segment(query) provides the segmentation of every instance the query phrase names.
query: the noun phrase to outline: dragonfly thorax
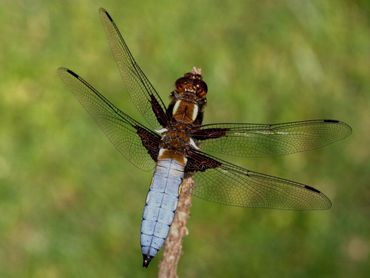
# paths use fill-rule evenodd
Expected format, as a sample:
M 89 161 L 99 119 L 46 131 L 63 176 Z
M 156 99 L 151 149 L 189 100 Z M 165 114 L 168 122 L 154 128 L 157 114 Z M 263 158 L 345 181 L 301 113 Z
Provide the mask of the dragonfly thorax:
M 160 145 L 161 148 L 171 150 L 176 152 L 180 154 L 185 154 L 187 149 L 190 147 L 190 140 L 189 136 L 188 136 L 185 128 L 180 128 L 184 125 L 179 124 L 174 126 L 170 128 L 163 134 Z

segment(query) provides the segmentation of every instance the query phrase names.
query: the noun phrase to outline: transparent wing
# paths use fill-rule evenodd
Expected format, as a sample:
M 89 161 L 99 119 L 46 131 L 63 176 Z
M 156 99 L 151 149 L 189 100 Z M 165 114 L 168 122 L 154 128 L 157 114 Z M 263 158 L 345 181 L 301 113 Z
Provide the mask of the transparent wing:
M 194 195 L 203 199 L 227 205 L 246 207 L 259 208 L 294 209 L 300 210 L 315 209 L 329 209 L 331 206 L 331 202 L 324 194 L 310 186 L 292 181 L 259 173 L 248 170 L 212 157 L 211 159 L 215 161 L 214 165 L 220 165 L 217 167 L 208 169 L 203 172 L 198 172 L 194 175 L 195 185 Z M 200 169 L 205 156 L 209 161 L 210 157 L 200 153 L 192 161 L 193 165 L 199 162 Z
M 152 136 L 151 140 L 153 144 L 153 149 L 155 149 L 155 140 L 158 140 L 159 145 L 159 137 L 150 131 L 126 114 L 118 109 L 93 87 L 83 79 L 71 70 L 64 68 L 59 68 L 58 73 L 61 79 L 72 92 L 87 111 L 94 119 L 109 139 L 120 153 L 136 166 L 145 170 L 154 168 L 154 161 L 150 156 L 147 149 L 143 145 L 142 140 L 138 133 L 145 134 L 143 137 Z
M 284 155 L 311 150 L 323 147 L 339 140 L 343 139 L 351 134 L 351 127 L 346 123 L 334 120 L 311 120 L 307 121 L 303 121 L 274 124 L 214 124 L 204 125 L 200 131 L 200 136 L 196 136 L 199 144 L 202 151 L 213 154 L 224 154 L 241 157 L 261 157 L 273 155 Z M 214 132 L 221 129 L 225 134 L 218 138 L 207 139 L 207 130 Z
M 166 110 L 162 100 L 150 82 L 136 62 L 122 36 L 118 28 L 109 14 L 102 8 L 99 10 L 102 23 L 107 35 L 113 55 L 117 64 L 127 90 L 130 94 L 132 100 L 139 111 L 142 114 L 149 125 L 153 129 L 158 128 L 159 124 L 152 110 L 151 100 L 154 97 L 164 112 Z

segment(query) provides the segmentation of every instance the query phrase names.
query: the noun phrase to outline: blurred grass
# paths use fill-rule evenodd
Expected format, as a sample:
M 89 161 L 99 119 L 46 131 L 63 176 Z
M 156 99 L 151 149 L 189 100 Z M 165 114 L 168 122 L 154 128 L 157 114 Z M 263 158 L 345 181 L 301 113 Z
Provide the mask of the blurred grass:
M 140 119 L 123 88 L 96 11 L 102 5 L 112 14 L 140 65 L 165 99 L 171 90 L 174 80 L 195 65 L 202 67 L 209 90 L 206 122 L 276 122 L 320 118 L 334 118 L 348 122 L 354 129 L 353 135 L 346 140 L 322 150 L 280 158 L 241 161 L 229 159 L 248 168 L 314 185 L 326 193 L 334 203 L 330 211 L 303 212 L 233 208 L 194 199 L 190 223 L 179 271 L 180 277 L 365 277 L 369 276 L 370 156 L 370 117 L 369 113 L 370 93 L 370 6 L 368 1 L 183 1 L 5 1 L 0 8 L 0 93 L 0 277 L 155 277 L 161 253 L 148 270 L 142 269 L 139 241 L 140 219 L 151 173 L 144 173 L 123 160 L 56 76 L 56 67 L 63 65 L 71 68 L 89 80 L 119 107 Z

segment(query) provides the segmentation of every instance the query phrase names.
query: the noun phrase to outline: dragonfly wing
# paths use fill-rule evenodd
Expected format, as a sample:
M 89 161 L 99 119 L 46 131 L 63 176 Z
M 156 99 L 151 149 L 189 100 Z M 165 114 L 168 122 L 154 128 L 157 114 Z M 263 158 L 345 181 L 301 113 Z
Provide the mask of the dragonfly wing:
M 201 169 L 194 174 L 195 185 L 195 189 L 193 194 L 199 198 L 227 205 L 246 207 L 259 208 L 294 209 L 302 210 L 313 209 L 330 209 L 331 203 L 327 196 L 311 186 L 284 179 L 263 174 L 248 170 L 215 158 L 200 152 L 196 152 L 196 154 L 189 157 L 188 162 L 190 171 L 198 171 L 195 169 Z
M 214 124 L 204 125 L 201 129 L 197 130 L 193 136 L 198 142 L 203 152 L 214 154 L 224 154 L 241 157 L 262 157 L 274 155 L 283 155 L 306 151 L 320 148 L 345 138 L 351 134 L 351 127 L 346 123 L 334 120 L 311 120 L 307 121 L 303 121 L 274 124 L 252 124 L 248 123 L 242 124 Z
M 129 93 L 133 102 L 139 111 L 144 117 L 152 129 L 158 128 L 159 124 L 155 113 L 162 115 L 165 115 L 165 105 L 153 86 L 136 62 L 118 28 L 108 12 L 102 8 L 99 10 L 102 23 L 107 35 L 111 48 L 114 57 L 122 77 L 127 90 Z M 162 111 L 153 111 L 153 106 Z
M 118 151 L 132 163 L 139 168 L 146 170 L 154 168 L 154 161 L 158 154 L 160 137 L 156 134 L 152 132 L 123 112 L 116 107 L 91 85 L 71 70 L 64 68 L 59 68 L 58 73 L 61 79 L 77 98 L 82 105 L 94 119 Z

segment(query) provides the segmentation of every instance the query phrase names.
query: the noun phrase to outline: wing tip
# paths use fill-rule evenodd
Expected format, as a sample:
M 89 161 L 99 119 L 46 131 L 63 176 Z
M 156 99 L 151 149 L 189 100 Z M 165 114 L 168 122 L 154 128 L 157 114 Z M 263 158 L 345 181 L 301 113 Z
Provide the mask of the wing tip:
M 101 6 L 99 9 L 99 13 L 103 16 L 106 16 L 112 23 L 113 21 L 113 20 L 109 13 L 103 8 Z
M 59 73 L 64 72 L 68 70 L 66 67 L 61 67 L 63 66 L 59 67 L 58 66 L 57 71 Z
M 68 73 L 78 79 L 79 77 L 79 75 L 71 70 L 67 68 L 63 67 L 59 67 L 58 70 L 59 73 L 66 73 L 64 72 Z
M 331 208 L 332 207 L 332 203 L 328 197 L 324 194 L 320 192 L 320 194 L 322 197 L 322 198 L 324 201 L 323 205 L 315 209 L 322 210 L 327 210 Z
M 78 75 L 74 72 L 71 70 L 67 69 L 67 72 L 74 76 L 74 77 L 79 78 L 79 75 Z
M 329 209 L 332 207 L 332 204 L 329 198 L 323 193 L 315 188 L 308 185 L 304 185 L 304 188 L 320 195 L 321 199 L 324 201 L 321 205 L 316 208 L 312 208 L 315 209 L 320 209 L 324 210 Z
M 324 123 L 335 124 L 341 125 L 345 127 L 346 128 L 346 132 L 343 136 L 342 138 L 345 138 L 352 134 L 352 127 L 348 124 L 345 122 L 337 120 L 331 119 L 324 119 L 323 121 Z
M 347 128 L 347 132 L 343 138 L 345 138 L 351 135 L 352 133 L 352 127 L 348 124 L 344 122 L 339 122 Z
M 304 187 L 309 190 L 317 193 L 321 193 L 321 192 L 313 187 L 309 186 L 310 185 L 305 185 Z
M 329 119 L 325 119 L 322 121 L 330 123 L 338 123 L 341 121 Z

